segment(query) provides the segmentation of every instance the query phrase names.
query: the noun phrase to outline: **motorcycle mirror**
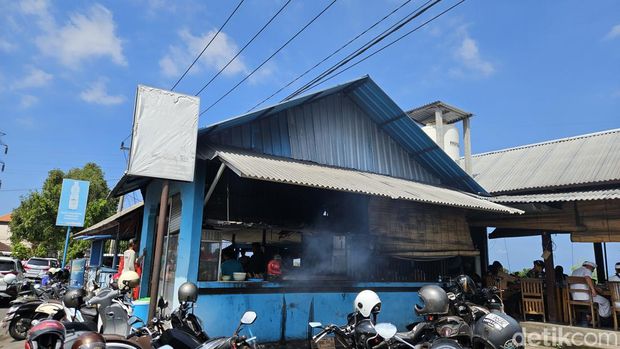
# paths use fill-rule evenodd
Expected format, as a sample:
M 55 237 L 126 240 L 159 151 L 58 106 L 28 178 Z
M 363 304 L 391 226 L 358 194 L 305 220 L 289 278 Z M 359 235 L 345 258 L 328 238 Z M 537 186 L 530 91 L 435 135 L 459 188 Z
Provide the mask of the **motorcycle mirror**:
M 166 308 L 168 306 L 168 302 L 167 302 L 162 298 L 164 297 L 160 297 L 158 301 L 158 307 L 161 309 Z
M 448 292 L 447 295 L 449 300 L 454 301 L 456 299 L 456 295 L 453 293 L 452 292 Z
M 395 336 L 397 332 L 397 327 L 390 323 L 379 323 L 374 326 L 377 333 L 380 336 L 385 340 L 389 340 Z
M 309 326 L 312 328 L 322 328 L 322 323 L 320 322 L 309 322 Z
M 246 311 L 243 315 L 240 321 L 241 324 L 248 325 L 254 323 L 257 317 L 257 314 L 253 311 Z

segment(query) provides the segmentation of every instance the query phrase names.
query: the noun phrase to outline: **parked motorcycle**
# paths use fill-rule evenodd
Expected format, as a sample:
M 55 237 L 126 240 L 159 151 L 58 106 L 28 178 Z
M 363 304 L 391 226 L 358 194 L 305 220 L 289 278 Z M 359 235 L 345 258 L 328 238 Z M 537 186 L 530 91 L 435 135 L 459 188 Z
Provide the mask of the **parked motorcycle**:
M 7 331 L 12 338 L 16 340 L 21 340 L 25 339 L 28 332 L 32 325 L 32 321 L 36 319 L 42 319 L 46 316 L 37 316 L 36 309 L 42 304 L 53 297 L 57 289 L 49 287 L 41 287 L 38 283 L 30 290 L 20 292 L 19 297 L 11 302 L 11 306 L 8 310 L 4 318 L 0 324 L 0 328 L 3 332 Z

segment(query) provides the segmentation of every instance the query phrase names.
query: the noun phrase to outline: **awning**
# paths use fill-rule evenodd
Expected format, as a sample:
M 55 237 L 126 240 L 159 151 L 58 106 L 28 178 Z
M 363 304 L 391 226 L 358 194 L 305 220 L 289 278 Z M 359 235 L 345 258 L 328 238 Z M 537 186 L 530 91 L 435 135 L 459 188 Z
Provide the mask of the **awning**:
M 389 198 L 397 200 L 404 200 L 477 210 L 505 213 L 522 213 L 523 211 L 491 202 L 473 194 L 388 176 L 348 169 L 331 167 L 310 162 L 260 154 L 241 149 L 212 146 L 213 152 L 209 158 L 218 158 L 240 177 L 296 185 L 370 195 Z
M 73 238 L 107 234 L 111 234 L 115 237 L 118 232 L 121 239 L 134 238 L 138 228 L 142 220 L 144 203 L 142 202 L 132 206 L 101 221 L 73 235 Z
M 607 190 L 583 191 L 556 193 L 547 193 L 524 195 L 501 195 L 490 198 L 491 201 L 498 203 L 532 203 L 555 202 L 589 201 L 590 200 L 605 200 L 620 199 L 620 189 L 611 189 Z

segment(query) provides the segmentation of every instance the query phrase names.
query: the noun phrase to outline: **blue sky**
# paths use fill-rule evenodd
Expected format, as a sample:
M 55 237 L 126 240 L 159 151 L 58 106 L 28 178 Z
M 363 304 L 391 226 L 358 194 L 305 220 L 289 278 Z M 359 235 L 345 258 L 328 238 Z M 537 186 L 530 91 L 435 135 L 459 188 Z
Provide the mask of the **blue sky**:
M 136 84 L 143 84 L 169 89 L 238 2 L 234 1 L 186 1 L 138 0 L 97 2 L 69 1 L 58 2 L 0 0 L 0 130 L 8 134 L 2 140 L 10 145 L 10 153 L 0 159 L 6 163 L 6 171 L 1 174 L 0 213 L 8 212 L 19 204 L 19 196 L 39 187 L 50 168 L 68 169 L 92 160 L 102 165 L 111 186 L 120 178 L 126 163 L 118 144 L 130 133 Z M 467 1 L 430 25 L 328 83 L 333 85 L 368 73 L 404 110 L 440 99 L 475 114 L 472 124 L 474 153 L 620 127 L 620 3 L 600 0 L 596 5 L 581 1 Z M 365 1 L 339 0 L 318 20 L 244 84 L 200 118 L 201 127 L 244 112 L 393 9 L 405 0 Z M 328 0 L 294 0 L 239 58 L 201 94 L 203 108 L 219 98 L 328 4 Z M 285 2 L 281 0 L 246 0 L 215 42 L 175 90 L 193 95 Z M 509 240 L 506 245 L 519 251 L 509 260 L 513 269 L 523 268 L 540 255 L 538 239 Z M 591 256 L 590 245 L 571 246 L 560 238 L 558 248 L 564 266 Z M 503 239 L 491 244 L 495 258 L 507 262 Z M 408 13 L 423 2 L 412 1 L 381 28 Z M 426 19 L 455 2 L 445 0 L 427 14 Z M 610 255 L 620 257 L 618 247 L 608 247 Z M 278 102 L 292 87 L 269 102 Z M 405 30 L 422 22 L 415 20 Z

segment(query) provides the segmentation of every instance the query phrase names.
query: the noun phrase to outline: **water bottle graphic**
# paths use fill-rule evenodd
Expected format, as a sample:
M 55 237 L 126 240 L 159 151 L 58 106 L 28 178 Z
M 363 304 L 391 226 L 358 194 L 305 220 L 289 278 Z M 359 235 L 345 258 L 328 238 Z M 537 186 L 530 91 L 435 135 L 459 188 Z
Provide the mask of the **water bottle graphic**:
M 79 198 L 80 192 L 80 188 L 78 183 L 74 182 L 70 190 L 70 194 L 68 206 L 69 209 L 74 210 L 78 209 Z

